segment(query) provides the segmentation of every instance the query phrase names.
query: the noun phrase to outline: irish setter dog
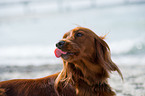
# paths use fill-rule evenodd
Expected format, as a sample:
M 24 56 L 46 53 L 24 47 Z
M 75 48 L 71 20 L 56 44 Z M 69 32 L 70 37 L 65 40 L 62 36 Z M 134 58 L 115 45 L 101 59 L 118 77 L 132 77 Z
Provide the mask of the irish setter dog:
M 59 41 L 56 45 L 55 54 L 57 58 L 61 57 L 63 61 L 63 68 L 61 72 L 52 75 L 47 77 L 36 79 L 22 79 L 12 80 L 0 82 L 0 96 L 115 96 L 115 92 L 113 91 L 112 90 L 108 83 L 109 73 L 111 73 L 111 71 L 117 71 L 121 77 L 123 79 L 122 75 L 119 69 L 115 63 L 111 60 L 110 51 L 109 47 L 105 41 L 103 39 L 106 37 L 101 37 L 97 36 L 94 32 L 87 28 L 81 27 L 77 27 L 64 34 L 63 39 Z

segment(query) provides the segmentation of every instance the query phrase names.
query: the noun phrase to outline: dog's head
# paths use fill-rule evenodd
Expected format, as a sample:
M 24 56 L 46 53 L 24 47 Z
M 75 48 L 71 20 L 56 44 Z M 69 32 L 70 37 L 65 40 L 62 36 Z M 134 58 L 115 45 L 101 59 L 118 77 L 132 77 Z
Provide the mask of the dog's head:
M 68 62 L 74 62 L 79 60 L 83 58 L 92 58 L 92 57 L 94 54 L 96 50 L 96 44 L 94 44 L 98 41 L 96 39 L 100 38 L 95 34 L 95 33 L 90 30 L 86 28 L 80 27 L 76 27 L 76 28 L 64 34 L 63 39 L 61 40 L 56 44 L 57 48 L 55 51 L 57 57 L 62 57 L 62 59 Z

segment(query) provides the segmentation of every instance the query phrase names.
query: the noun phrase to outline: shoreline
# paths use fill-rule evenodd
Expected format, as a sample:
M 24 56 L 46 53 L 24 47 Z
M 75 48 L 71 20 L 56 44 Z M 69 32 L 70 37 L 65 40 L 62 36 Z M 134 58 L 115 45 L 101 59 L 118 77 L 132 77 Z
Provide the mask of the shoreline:
M 110 74 L 111 78 L 110 76 L 109 82 L 110 86 L 116 91 L 117 95 L 118 96 L 145 96 L 145 77 L 145 66 L 143 65 L 119 65 L 119 67 L 123 75 L 124 79 L 123 82 L 117 72 L 112 72 L 112 74 Z M 33 66 L 1 66 L 0 69 L 0 81 L 8 80 L 13 79 L 30 79 L 41 78 L 58 72 L 62 70 L 63 65 L 62 64 L 59 64 L 55 65 L 49 65 Z

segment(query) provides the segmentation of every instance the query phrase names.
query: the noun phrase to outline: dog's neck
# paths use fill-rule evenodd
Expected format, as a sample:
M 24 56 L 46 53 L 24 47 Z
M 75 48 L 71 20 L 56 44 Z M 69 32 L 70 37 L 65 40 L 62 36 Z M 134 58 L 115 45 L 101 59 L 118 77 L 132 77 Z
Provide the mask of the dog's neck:
M 68 61 L 68 65 L 67 65 L 69 70 L 76 79 L 82 79 L 87 83 L 89 84 L 87 85 L 93 85 L 99 82 L 106 82 L 109 77 L 109 73 L 98 64 L 93 63 L 95 62 L 90 62 L 87 60 L 81 60 L 76 62 L 70 63 Z
M 72 73 L 72 77 L 73 85 L 74 85 L 76 89 L 76 94 L 77 92 L 78 96 L 90 96 L 91 93 L 91 96 L 95 96 L 99 93 L 99 95 L 96 96 L 114 96 L 115 95 L 109 95 L 111 94 L 115 94 L 111 89 L 109 85 L 108 86 L 108 82 L 107 80 L 109 77 L 109 73 L 105 70 L 99 65 L 85 60 L 80 60 L 79 62 L 75 62 L 71 63 L 68 62 L 68 68 L 71 73 Z M 108 94 L 106 95 L 104 95 L 104 94 Z M 100 95 L 102 94 L 103 94 L 103 95 Z

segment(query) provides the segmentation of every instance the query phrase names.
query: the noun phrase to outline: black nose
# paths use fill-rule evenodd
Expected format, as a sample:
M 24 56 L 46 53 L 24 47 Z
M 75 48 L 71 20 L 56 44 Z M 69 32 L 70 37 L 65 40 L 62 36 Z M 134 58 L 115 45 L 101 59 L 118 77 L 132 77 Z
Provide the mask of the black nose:
M 66 41 L 61 41 L 57 43 L 56 46 L 56 47 L 60 49 L 64 46 L 65 42 Z

